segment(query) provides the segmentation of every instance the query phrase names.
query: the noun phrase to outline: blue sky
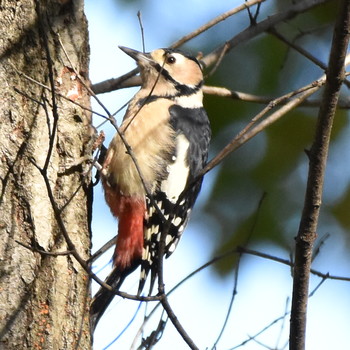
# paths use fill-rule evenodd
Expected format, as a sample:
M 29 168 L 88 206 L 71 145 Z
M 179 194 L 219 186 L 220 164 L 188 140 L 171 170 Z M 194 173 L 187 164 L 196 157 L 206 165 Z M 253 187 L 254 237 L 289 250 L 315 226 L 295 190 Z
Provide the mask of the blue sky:
M 90 76 L 93 83 L 121 75 L 136 67 L 133 60 L 118 49 L 118 44 L 141 50 L 142 46 L 137 11 L 141 9 L 147 51 L 166 46 L 217 15 L 241 3 L 237 1 L 218 0 L 204 2 L 199 0 L 159 1 L 143 1 L 140 9 L 133 3 L 119 5 L 117 1 L 107 0 L 96 1 L 86 0 L 85 8 L 89 23 L 91 53 Z M 229 349 L 258 332 L 274 320 L 284 314 L 286 304 L 291 293 L 290 271 L 288 267 L 256 257 L 245 256 L 241 266 L 238 283 L 238 291 L 227 327 L 217 349 Z M 210 269 L 206 269 L 186 283 L 170 297 L 170 302 L 178 318 L 200 349 L 211 348 L 215 342 L 225 318 L 233 287 L 234 274 L 223 279 L 215 275 Z M 327 281 L 310 300 L 309 307 L 307 349 L 343 349 L 349 344 L 347 335 L 350 328 L 350 284 L 337 281 Z M 165 270 L 166 286 L 168 291 L 178 281 L 211 258 L 211 246 L 215 236 L 215 228 L 195 210 L 191 221 L 175 253 L 166 261 Z M 122 330 L 132 317 L 138 306 L 136 302 L 116 298 L 95 332 L 95 350 L 104 349 Z M 93 251 L 116 234 L 117 224 L 105 204 L 101 188 L 95 188 L 95 198 L 93 220 Z M 334 234 L 327 249 L 327 258 L 317 258 L 315 267 L 322 271 L 342 275 L 349 275 L 349 263 L 341 234 Z M 277 345 L 281 348 L 288 338 L 288 328 L 289 316 L 282 327 L 281 321 L 257 339 L 272 348 Z M 156 349 L 180 350 L 188 348 L 169 321 L 163 337 Z M 134 88 L 99 96 L 111 112 L 118 110 L 138 89 Z M 131 327 L 108 349 L 129 349 L 145 313 L 142 307 Z M 260 246 L 254 248 L 287 259 L 289 254 L 273 246 Z M 215 171 L 206 178 L 198 207 L 210 193 L 210 184 L 215 176 Z M 127 281 L 123 288 L 127 291 L 135 290 L 138 277 L 137 273 Z M 112 254 L 112 249 L 97 263 L 96 271 L 108 262 Z M 113 128 L 106 124 L 102 128 L 106 133 L 108 142 L 113 135 Z M 250 342 L 242 349 L 251 350 L 263 348 L 255 342 Z M 249 24 L 244 22 L 244 17 L 239 17 L 236 24 L 240 27 Z M 319 279 L 312 277 L 311 290 L 318 284 Z M 95 117 L 94 124 L 99 125 L 102 119 Z M 101 276 L 108 274 L 108 267 L 101 272 Z M 200 50 L 200 39 L 196 39 L 195 44 Z M 153 331 L 154 322 L 146 330 Z M 305 169 L 300 169 L 301 176 L 305 176 Z M 154 304 L 149 304 L 147 311 L 151 310 Z M 278 334 L 283 334 L 278 345 Z M 121 120 L 123 112 L 116 117 Z M 93 109 L 99 110 L 94 103 Z M 230 24 L 229 31 L 234 30 Z M 206 35 L 216 35 L 212 32 Z

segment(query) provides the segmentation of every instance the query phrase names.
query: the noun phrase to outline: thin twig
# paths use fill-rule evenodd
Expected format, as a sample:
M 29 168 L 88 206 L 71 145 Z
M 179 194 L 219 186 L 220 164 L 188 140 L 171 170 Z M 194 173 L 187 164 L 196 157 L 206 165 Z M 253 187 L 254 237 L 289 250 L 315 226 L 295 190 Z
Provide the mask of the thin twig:
M 113 91 L 124 88 L 139 86 L 141 83 L 141 78 L 138 76 L 134 76 L 139 72 L 139 68 L 134 68 L 134 69 L 127 73 L 117 78 L 112 78 L 92 85 L 92 90 L 96 95 Z
M 113 290 L 110 286 L 97 277 L 91 270 L 89 262 L 84 260 L 80 255 L 77 250 L 74 243 L 71 239 L 63 221 L 62 216 L 62 210 L 58 206 L 54 197 L 50 182 L 46 174 L 46 170 L 41 168 L 37 165 L 33 159 L 29 159 L 31 162 L 38 170 L 42 176 L 47 190 L 51 206 L 52 206 L 56 221 L 61 232 L 66 242 L 69 251 L 71 251 L 71 254 L 88 274 L 90 278 L 94 280 L 101 286 L 105 289 L 114 294 L 130 300 L 147 301 L 158 301 L 162 298 L 157 296 L 151 297 L 135 296 L 130 294 L 118 291 Z
M 319 241 L 316 245 L 314 249 L 313 255 L 312 258 L 312 262 L 314 262 L 314 261 L 319 254 L 323 245 L 324 245 L 326 241 L 330 236 L 329 232 L 328 234 L 327 232 Z
M 139 346 L 138 350 L 143 350 L 141 349 L 149 350 L 153 348 L 153 346 L 157 344 L 161 338 L 164 332 L 166 324 L 168 319 L 164 320 L 161 317 L 158 323 L 157 327 L 147 338 L 142 340 L 142 344 Z
M 227 155 L 237 149 L 249 140 L 290 111 L 299 105 L 307 98 L 317 91 L 325 82 L 325 78 L 322 78 L 302 88 L 287 94 L 273 101 L 251 120 L 251 122 L 234 138 L 210 161 L 202 171 L 199 176 L 203 175 L 219 164 Z M 257 122 L 260 119 L 267 113 L 276 106 L 289 99 L 294 96 L 294 98 L 289 101 L 278 110 L 262 121 L 257 126 L 253 127 Z
M 221 52 L 218 56 L 216 61 L 213 67 L 210 71 L 205 77 L 206 78 L 214 74 L 220 65 L 223 59 L 228 51 L 228 47 L 227 43 L 225 43 L 221 50 Z
M 168 316 L 171 321 L 176 329 L 183 339 L 192 350 L 199 350 L 199 349 L 195 344 L 181 324 L 172 309 L 168 301 L 168 298 L 164 295 L 161 299 L 160 301 Z
M 269 260 L 294 268 L 294 263 L 292 259 L 288 260 L 262 252 L 244 247 L 238 246 L 238 247 L 228 251 L 223 254 L 213 258 L 193 271 L 180 281 L 172 288 L 166 294 L 168 297 L 178 289 L 182 285 L 187 281 L 197 274 L 203 270 L 219 261 L 228 257 L 234 254 L 247 254 Z M 316 276 L 320 277 L 322 280 L 326 279 L 350 282 L 350 277 L 340 276 L 333 275 L 329 273 L 323 273 L 315 269 L 311 269 L 311 273 Z M 132 345 L 130 349 L 135 349 L 137 338 L 141 335 L 143 330 L 147 323 L 154 314 L 161 304 L 162 303 L 158 303 L 147 316 L 144 321 L 136 335 Z
M 311 54 L 309 52 L 293 42 L 289 40 L 284 36 L 274 27 L 269 30 L 269 34 L 270 33 L 284 43 L 289 47 L 292 48 L 306 58 L 319 67 L 324 71 L 327 69 L 327 65 L 322 62 L 318 58 Z
M 230 302 L 223 325 L 217 338 L 211 350 L 215 350 L 217 347 L 217 345 L 221 338 L 224 332 L 228 322 L 231 313 L 234 300 L 237 293 L 239 270 L 242 257 L 242 253 L 238 253 L 238 257 L 236 265 L 236 267 L 234 275 L 234 284 Z M 263 193 L 260 199 L 255 213 L 253 222 L 250 231 L 249 231 L 245 242 L 245 246 L 247 246 L 253 235 L 255 231 L 261 211 L 261 208 L 265 198 L 266 198 L 266 193 Z
M 145 44 L 144 29 L 142 21 L 141 12 L 142 11 L 138 11 L 137 14 L 138 19 L 141 33 L 142 47 L 143 52 L 145 52 Z
M 113 246 L 115 245 L 116 240 L 117 236 L 116 235 L 112 238 L 100 248 L 92 255 L 91 256 L 88 261 L 91 263 L 98 259 L 101 255 L 102 255 L 109 249 Z
M 285 312 L 285 314 L 277 318 L 254 335 L 252 336 L 248 336 L 250 337 L 239 344 L 229 349 L 230 350 L 234 350 L 244 346 L 246 344 L 253 340 L 255 340 L 258 336 L 262 334 L 269 329 L 278 322 L 285 319 L 285 317 L 290 313 L 286 312 L 288 313 Z
M 94 114 L 103 118 L 108 118 L 103 114 L 99 113 L 71 99 L 62 94 L 57 91 L 55 91 L 56 96 L 60 97 L 76 105 L 82 109 Z M 27 80 L 51 92 L 52 89 L 48 86 L 42 83 L 22 72 L 17 69 L 16 67 L 12 66 L 19 75 L 20 77 L 24 77 Z M 35 102 L 41 105 L 40 101 L 35 100 Z M 21 93 L 17 88 L 14 89 L 18 92 Z M 33 98 L 27 95 L 28 98 L 32 99 Z
M 103 109 L 108 115 L 108 119 L 112 125 L 115 129 L 118 135 L 121 139 L 126 149 L 126 153 L 130 156 L 133 162 L 139 177 L 144 190 L 147 196 L 150 200 L 152 204 L 155 208 L 160 217 L 164 221 L 166 221 L 162 212 L 159 208 L 157 204 L 154 200 L 145 181 L 139 165 L 135 155 L 131 147 L 125 138 L 124 133 L 120 131 L 119 127 L 116 122 L 115 118 L 113 116 L 102 102 L 96 95 L 92 89 L 86 84 L 77 70 L 74 66 L 60 38 L 59 34 L 57 34 L 60 45 L 68 61 L 76 76 L 85 88 L 89 93 Z M 153 91 L 161 73 L 159 71 L 159 74 L 154 85 L 151 90 L 149 97 Z M 145 104 L 143 104 L 135 114 L 138 114 Z M 132 117 L 134 119 L 136 115 Z
M 235 301 L 235 297 L 237 294 L 237 287 L 238 283 L 239 269 L 242 255 L 240 253 L 239 255 L 235 270 L 234 277 L 233 289 L 232 290 L 231 297 L 228 309 L 225 318 L 223 325 L 216 340 L 215 341 L 213 347 L 212 345 L 212 350 L 215 350 L 217 347 L 217 345 L 221 338 L 226 328 L 232 310 L 234 299 Z
M 292 267 L 295 265 L 293 261 L 281 258 L 268 254 L 254 250 L 239 246 L 235 251 L 236 252 L 240 252 L 260 257 L 264 259 L 272 260 L 273 261 Z M 311 269 L 310 272 L 314 275 L 319 277 L 323 279 L 324 278 L 333 280 L 337 280 L 341 281 L 350 282 L 350 277 L 348 277 L 332 275 L 328 273 L 323 273 L 314 269 Z
M 317 285 L 310 293 L 308 297 L 310 297 L 308 298 L 312 297 L 321 286 L 328 278 L 326 275 L 325 277 L 321 279 L 321 280 Z
M 38 254 L 44 255 L 57 257 L 55 256 L 62 256 L 71 255 L 73 251 L 69 250 L 60 252 L 50 252 L 25 244 L 17 240 L 15 240 L 15 242 L 27 249 L 33 252 L 40 253 Z
M 200 27 L 191 33 L 183 37 L 172 44 L 171 47 L 176 48 L 182 46 L 183 44 L 196 37 L 210 28 L 232 16 L 250 7 L 263 2 L 266 0 L 250 0 L 252 1 L 247 1 L 237 7 L 230 10 L 216 17 L 210 21 Z
M 171 295 L 174 292 L 183 284 L 195 275 L 209 266 L 233 254 L 237 253 L 237 249 L 233 249 L 219 256 L 215 257 L 198 268 L 193 271 L 180 281 L 172 288 L 166 294 L 167 297 Z M 161 304 L 162 303 L 158 303 L 147 316 L 144 321 L 136 335 L 132 345 L 131 349 L 134 349 L 137 339 L 137 337 L 141 336 L 143 330 L 147 323 Z
M 277 32 L 276 28 L 272 28 L 269 32 L 274 35 L 274 36 L 305 57 L 313 63 L 318 66 L 325 71 L 326 71 L 327 67 L 327 65 L 325 64 L 316 57 L 298 45 L 294 43 L 289 40 L 278 31 Z M 350 87 L 350 82 L 345 79 L 344 84 L 348 87 Z
M 205 95 L 210 95 L 229 98 L 235 100 L 267 105 L 274 102 L 275 98 L 272 97 L 256 95 L 228 89 L 229 88 L 214 86 L 204 85 L 202 89 Z M 319 107 L 321 103 L 321 100 L 316 99 L 314 100 L 306 100 L 301 103 L 300 106 L 305 107 Z M 343 99 L 339 101 L 337 108 L 342 109 L 350 109 L 350 101 Z M 285 104 L 289 101 L 288 97 L 287 99 L 280 101 L 279 105 L 280 104 Z
M 330 0 L 305 0 L 301 1 L 295 2 L 284 11 L 280 12 L 265 19 L 259 22 L 255 26 L 250 26 L 223 44 L 227 47 L 227 53 L 229 52 L 240 43 L 245 42 L 251 39 L 264 32 L 266 32 L 278 24 L 291 19 L 299 14 L 304 12 L 323 3 L 330 1 Z M 223 45 L 222 45 L 203 58 L 202 60 L 206 66 L 210 66 L 216 62 L 222 51 Z
M 202 58 L 201 61 L 207 68 L 213 65 L 220 59 L 224 48 L 225 55 L 238 45 L 247 41 L 273 28 L 280 23 L 291 19 L 304 12 L 331 0 L 304 0 L 295 3 L 284 11 L 271 16 L 253 26 L 250 26 Z M 120 77 L 101 82 L 93 85 L 92 90 L 97 94 L 104 93 L 127 87 L 140 85 L 141 81 L 140 76 L 134 77 L 138 72 L 137 68 Z M 202 32 L 195 31 L 188 35 L 187 41 L 197 36 Z M 185 42 L 183 38 L 172 44 L 172 47 L 177 47 Z M 203 28 L 210 27 L 207 23 Z
M 274 348 L 273 348 L 265 344 L 261 341 L 255 338 L 251 338 L 252 341 L 257 344 L 261 347 L 266 349 L 269 350 L 278 350 L 280 349 Z
M 27 93 L 20 90 L 16 87 L 14 87 L 14 91 L 19 94 L 21 95 L 27 99 L 32 101 L 42 107 L 44 107 L 44 103 L 31 96 Z
M 39 21 L 40 32 L 42 36 L 42 40 L 45 52 L 49 78 L 52 108 L 53 124 L 51 130 L 49 126 L 49 146 L 44 165 L 42 170 L 46 173 L 47 169 L 48 169 L 56 140 L 57 127 L 59 118 L 58 113 L 57 99 L 54 78 L 54 69 L 49 47 L 47 34 L 44 22 L 44 17 L 40 12 L 41 10 L 39 1 L 37 0 L 37 9 L 40 20 Z M 46 113 L 47 116 L 47 110 Z
M 57 204 L 54 199 L 49 179 L 47 175 L 53 153 L 55 148 L 55 144 L 57 141 L 59 116 L 58 111 L 58 105 L 54 77 L 54 66 L 50 51 L 48 33 L 47 28 L 51 27 L 47 22 L 47 16 L 44 16 L 41 7 L 40 0 L 35 0 L 36 7 L 36 11 L 38 18 L 39 33 L 41 36 L 42 45 L 45 52 L 46 65 L 47 65 L 51 97 L 51 109 L 53 122 L 50 128 L 50 118 L 46 102 L 43 98 L 43 106 L 47 120 L 49 142 L 48 149 L 43 167 L 39 168 L 33 160 L 34 159 L 29 159 L 32 164 L 37 168 L 42 176 L 46 186 L 48 194 L 56 220 L 59 225 L 58 215 L 63 225 L 63 220 L 58 209 Z M 78 262 L 83 260 L 77 252 L 74 245 L 66 230 L 63 235 L 69 250 L 71 251 L 71 255 L 75 257 Z M 78 347 L 83 329 L 84 319 L 84 315 L 86 311 L 85 306 L 82 310 L 82 314 L 80 326 L 76 331 L 76 348 Z M 86 297 L 83 304 L 86 304 L 87 299 Z M 86 279 L 86 288 L 89 284 Z
M 276 341 L 276 345 L 275 348 L 277 349 L 280 342 L 282 338 L 284 328 L 287 322 L 286 323 L 286 318 L 284 318 L 281 323 L 280 331 Z M 285 305 L 284 315 L 288 315 L 290 313 L 289 310 L 290 299 L 291 298 L 287 297 Z

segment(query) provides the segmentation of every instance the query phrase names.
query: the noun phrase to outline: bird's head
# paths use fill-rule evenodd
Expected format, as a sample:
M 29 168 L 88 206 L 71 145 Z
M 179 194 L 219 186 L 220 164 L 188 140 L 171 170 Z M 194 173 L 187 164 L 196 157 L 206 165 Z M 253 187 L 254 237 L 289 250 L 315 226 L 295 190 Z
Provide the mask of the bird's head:
M 200 64 L 197 59 L 179 50 L 169 49 L 158 49 L 148 53 L 139 52 L 139 51 L 120 46 L 120 49 L 133 58 L 139 66 L 142 80 L 142 87 L 146 89 L 152 89 L 155 95 L 177 96 L 190 95 L 197 92 L 201 88 L 203 81 L 203 76 Z

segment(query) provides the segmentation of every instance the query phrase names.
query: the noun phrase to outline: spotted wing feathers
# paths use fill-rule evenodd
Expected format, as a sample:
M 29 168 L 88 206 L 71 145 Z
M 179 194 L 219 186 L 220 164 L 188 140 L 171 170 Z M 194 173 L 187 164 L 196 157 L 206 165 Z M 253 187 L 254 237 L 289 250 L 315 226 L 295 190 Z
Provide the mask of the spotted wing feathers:
M 144 238 L 144 248 L 142 257 L 139 293 L 141 293 L 148 275 L 151 271 L 150 288 L 151 292 L 158 273 L 159 245 L 163 232 L 165 236 L 165 245 L 164 254 L 167 258 L 173 253 L 187 224 L 191 210 L 201 188 L 202 178 L 196 178 L 207 162 L 208 147 L 210 136 L 209 122 L 204 108 L 188 109 L 176 105 L 170 108 L 171 117 L 170 121 L 176 133 L 175 150 L 167 169 L 167 176 L 160 180 L 157 188 L 152 195 L 153 202 L 149 197 L 146 202 L 147 215 L 145 219 Z

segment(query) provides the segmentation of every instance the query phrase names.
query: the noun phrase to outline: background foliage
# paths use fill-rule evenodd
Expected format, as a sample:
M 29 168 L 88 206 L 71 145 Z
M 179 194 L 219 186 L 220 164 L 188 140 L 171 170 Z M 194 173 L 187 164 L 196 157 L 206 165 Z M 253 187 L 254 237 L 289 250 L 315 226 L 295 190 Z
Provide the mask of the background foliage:
M 190 227 L 179 247 L 182 252 L 181 258 L 171 258 L 169 264 L 179 264 L 179 260 L 188 259 L 190 249 L 207 261 L 211 257 L 230 250 L 239 245 L 255 248 L 287 259 L 292 254 L 304 199 L 308 165 L 307 151 L 312 141 L 318 109 L 317 102 L 320 96 L 316 95 L 310 99 L 315 102 L 314 106 L 303 106 L 291 112 L 229 156 L 216 168 L 207 175 L 200 200 L 193 215 Z M 206 84 L 226 87 L 233 90 L 274 98 L 301 87 L 319 78 L 325 71 L 272 33 L 265 33 L 236 47 L 224 58 L 216 71 L 211 73 L 211 67 L 206 70 Z M 326 178 L 324 198 L 318 234 L 320 243 L 325 235 L 329 235 L 315 261 L 314 267 L 333 274 L 348 275 L 350 186 L 349 181 L 350 148 L 349 135 L 348 89 L 344 87 L 341 102 L 346 108 L 337 110 L 333 132 Z M 124 45 L 141 50 L 141 42 L 136 14 L 141 9 L 145 33 L 146 51 L 167 46 L 215 16 L 241 3 L 236 1 L 229 4 L 225 1 L 210 2 L 190 1 L 166 2 L 116 1 L 114 11 L 100 16 L 108 16 L 116 21 L 125 16 L 123 33 L 116 32 L 111 51 L 116 55 L 116 45 Z M 275 30 L 287 40 L 304 49 L 315 59 L 326 65 L 328 57 L 337 5 L 337 1 L 330 1 L 277 26 Z M 211 156 L 215 155 L 266 105 L 214 96 L 205 96 L 205 107 L 211 119 L 213 134 Z M 224 43 L 249 25 L 250 20 L 246 10 L 218 24 L 181 48 L 194 53 L 201 52 L 205 55 Z M 245 257 L 240 267 L 240 275 L 244 281 L 240 290 L 249 297 L 260 300 L 256 312 L 263 313 L 263 303 L 274 305 L 274 291 L 269 290 L 274 273 L 277 279 L 279 267 L 265 262 L 263 272 L 266 285 L 259 279 L 256 284 L 247 282 L 254 278 L 249 271 L 261 271 L 259 267 L 261 260 Z M 223 260 L 213 265 L 214 273 L 198 287 L 210 290 L 215 283 L 222 291 L 212 291 L 211 298 L 219 299 L 223 289 L 227 299 L 232 291 L 232 276 L 237 258 Z M 311 302 L 310 309 L 311 318 L 310 325 L 309 348 L 330 349 L 329 344 L 345 345 L 345 337 L 341 338 L 338 331 L 328 338 L 316 331 L 318 321 L 322 319 Z M 318 291 L 324 313 L 330 307 L 342 287 L 349 292 L 349 287 L 328 281 L 329 289 Z M 262 4 L 257 21 L 288 8 L 292 1 L 267 1 Z M 97 58 L 98 45 L 92 39 L 92 64 L 91 75 L 94 82 L 126 73 L 133 65 L 127 67 L 123 64 L 114 75 L 108 68 L 109 76 L 94 78 L 94 62 Z M 257 326 L 244 330 L 234 342 L 228 335 L 225 343 L 232 346 L 268 323 L 266 319 Z M 87 0 L 87 13 L 92 23 L 90 29 L 92 37 L 96 23 L 103 27 L 103 17 L 95 20 L 91 2 Z M 107 106 L 121 102 L 118 92 L 109 94 L 112 98 L 104 96 Z M 290 290 L 289 270 L 284 268 L 283 273 L 286 279 L 274 281 Z M 279 333 L 284 332 L 280 329 L 263 341 L 275 343 Z M 343 325 L 350 326 L 350 318 L 342 314 L 337 314 Z M 214 322 L 209 307 L 203 315 L 206 320 Z M 221 326 L 225 312 L 214 321 Z M 237 311 L 232 318 L 241 320 L 242 314 Z M 338 306 L 340 313 L 344 305 L 340 297 Z M 218 333 L 219 325 L 211 336 L 211 342 Z M 100 222 L 97 217 L 95 229 L 100 231 Z M 273 310 L 269 316 L 270 322 L 277 313 Z M 209 346 L 210 341 L 203 339 L 203 346 Z M 312 279 L 312 288 L 318 284 L 318 280 Z M 189 332 L 201 334 L 189 326 Z M 182 343 L 176 341 L 176 349 L 181 348 Z M 255 342 L 251 347 L 246 349 L 260 348 Z M 279 309 L 282 314 L 284 306 L 279 302 Z M 114 133 L 103 126 L 108 135 Z M 278 344 L 275 348 L 282 348 L 286 345 Z M 252 296 L 247 290 L 256 290 Z M 238 328 L 229 328 L 229 333 Z M 180 248 L 187 243 L 187 248 Z

